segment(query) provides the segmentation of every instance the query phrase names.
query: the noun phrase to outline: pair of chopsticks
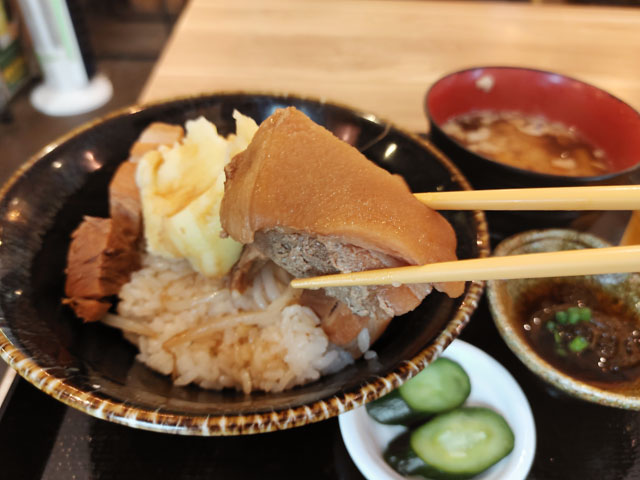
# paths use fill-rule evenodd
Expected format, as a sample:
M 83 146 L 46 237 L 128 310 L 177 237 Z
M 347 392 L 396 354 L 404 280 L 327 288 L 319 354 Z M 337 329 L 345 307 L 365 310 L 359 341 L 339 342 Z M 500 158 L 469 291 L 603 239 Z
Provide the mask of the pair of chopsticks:
M 291 285 L 295 288 L 319 288 L 340 286 L 381 285 L 413 283 L 433 283 L 474 280 L 489 280 L 570 276 L 636 272 L 640 271 L 640 246 L 626 246 L 541 253 L 463 260 L 430 264 L 421 266 L 411 266 L 332 275 L 292 280 Z M 420 201 L 437 210 L 640 210 L 640 186 L 596 186 L 592 187 L 572 187 L 461 191 L 420 193 L 415 195 Z
M 640 186 L 632 185 L 618 186 L 561 187 L 549 188 L 533 188 L 490 190 L 474 190 L 419 193 L 414 196 L 423 203 L 436 210 L 588 210 L 640 210 Z

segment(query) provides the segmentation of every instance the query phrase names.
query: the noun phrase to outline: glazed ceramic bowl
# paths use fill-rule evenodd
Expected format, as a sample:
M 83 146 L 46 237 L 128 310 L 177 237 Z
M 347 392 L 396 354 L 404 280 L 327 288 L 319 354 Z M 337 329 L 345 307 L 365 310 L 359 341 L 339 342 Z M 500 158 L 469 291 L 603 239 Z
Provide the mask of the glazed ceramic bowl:
M 513 353 L 534 373 L 544 381 L 572 396 L 594 403 L 626 409 L 640 410 L 640 377 L 618 382 L 613 382 L 573 375 L 561 367 L 563 358 L 543 356 L 526 339 L 527 322 L 520 310 L 524 302 L 530 302 L 534 292 L 562 289 L 579 292 L 589 291 L 610 299 L 635 315 L 640 325 L 640 275 L 634 273 L 568 277 L 561 280 L 550 278 L 489 281 L 486 287 L 490 310 L 499 333 Z M 563 229 L 528 231 L 508 238 L 496 247 L 493 254 L 499 256 L 578 249 L 607 247 L 611 245 L 597 237 L 586 233 Z
M 640 171 L 640 114 L 621 100 L 596 87 L 575 79 L 557 73 L 526 68 L 510 67 L 479 67 L 459 71 L 445 76 L 434 83 L 426 94 L 425 109 L 430 126 L 430 135 L 435 144 L 459 166 L 475 188 L 533 187 L 628 183 L 630 175 Z M 611 163 L 611 171 L 603 175 L 583 177 L 543 174 L 503 164 L 469 150 L 442 130 L 442 125 L 450 119 L 463 114 L 478 110 L 503 111 L 514 111 L 529 115 L 538 115 L 577 129 L 587 140 L 606 154 Z
M 414 191 L 469 189 L 467 181 L 441 153 L 428 143 L 372 115 L 330 103 L 285 95 L 226 93 L 184 98 L 121 110 L 85 126 L 58 140 L 26 163 L 1 190 L 0 207 L 0 355 L 27 380 L 51 396 L 96 417 L 139 428 L 163 432 L 197 435 L 229 435 L 266 432 L 323 420 L 366 403 L 400 385 L 441 353 L 466 324 L 482 293 L 481 283 L 468 282 L 464 296 L 453 300 L 437 292 L 428 296 L 419 308 L 393 323 L 374 346 L 378 359 L 360 360 L 339 372 L 309 384 L 277 394 L 216 391 L 174 386 L 168 377 L 155 373 L 135 360 L 137 350 L 122 338 L 121 333 L 100 323 L 84 324 L 62 303 L 65 265 L 70 234 L 85 215 L 108 216 L 107 185 L 117 166 L 127 158 L 129 147 L 148 124 L 155 121 L 183 124 L 187 120 L 204 114 L 226 136 L 234 127 L 231 114 L 236 109 L 260 122 L 280 107 L 293 105 L 363 152 L 369 158 L 390 171 L 404 176 Z M 482 212 L 453 212 L 446 214 L 457 235 L 459 258 L 488 256 L 487 228 Z

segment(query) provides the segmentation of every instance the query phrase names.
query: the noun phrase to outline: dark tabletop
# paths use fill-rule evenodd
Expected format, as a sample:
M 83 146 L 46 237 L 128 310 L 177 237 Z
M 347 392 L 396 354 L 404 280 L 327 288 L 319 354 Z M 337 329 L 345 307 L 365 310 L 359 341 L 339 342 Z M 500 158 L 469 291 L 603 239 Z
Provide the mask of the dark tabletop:
M 202 438 L 153 433 L 134 429 L 97 419 L 70 408 L 44 394 L 20 378 L 14 382 L 8 396 L 0 408 L 0 478 L 65 480 L 188 479 L 221 478 L 246 479 L 287 478 L 324 479 L 363 479 L 344 446 L 336 418 L 299 428 L 254 436 Z M 539 380 L 512 354 L 500 337 L 494 325 L 484 298 L 460 337 L 488 353 L 505 366 L 521 386 L 533 410 L 537 433 L 537 448 L 534 463 L 528 477 L 532 480 L 611 479 L 640 479 L 640 413 L 604 407 L 571 398 Z M 628 214 L 612 213 L 583 217 L 573 222 L 572 226 L 598 234 L 610 241 L 617 241 Z M 501 236 L 493 236 L 494 244 Z
M 137 430 L 99 420 L 69 408 L 40 392 L 23 380 L 15 382 L 0 415 L 0 464 L 3 478 L 28 479 L 180 479 L 222 478 L 248 479 L 283 478 L 333 479 L 363 479 L 348 454 L 341 437 L 337 419 L 290 430 L 253 436 L 210 438 L 174 436 Z M 537 429 L 537 449 L 534 464 L 528 479 L 640 479 L 640 417 L 639 413 L 598 406 L 569 398 L 541 382 L 522 365 L 501 340 L 491 320 L 486 304 L 483 300 L 461 338 L 483 349 L 507 367 L 523 389 L 532 407 Z

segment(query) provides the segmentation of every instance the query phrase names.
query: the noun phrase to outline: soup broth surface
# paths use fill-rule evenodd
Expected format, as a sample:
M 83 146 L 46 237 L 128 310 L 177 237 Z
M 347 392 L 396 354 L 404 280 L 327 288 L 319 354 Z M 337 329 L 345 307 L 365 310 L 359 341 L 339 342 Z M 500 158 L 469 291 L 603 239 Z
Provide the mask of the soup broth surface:
M 540 173 L 568 176 L 598 176 L 611 171 L 604 151 L 594 147 L 579 134 L 574 127 L 569 127 L 559 122 L 552 122 L 542 116 L 527 115 L 517 112 L 476 111 L 452 118 L 442 126 L 443 131 L 474 152 L 491 159 L 507 165 Z

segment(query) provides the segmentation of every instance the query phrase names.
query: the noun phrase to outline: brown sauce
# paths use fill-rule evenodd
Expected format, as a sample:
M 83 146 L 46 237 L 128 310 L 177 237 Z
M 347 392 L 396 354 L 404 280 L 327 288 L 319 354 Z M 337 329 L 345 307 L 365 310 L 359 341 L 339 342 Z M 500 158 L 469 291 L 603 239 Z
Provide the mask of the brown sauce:
M 504 112 L 476 111 L 450 119 L 442 127 L 443 131 L 474 152 L 491 159 L 507 165 L 540 173 L 569 176 L 596 176 L 605 174 L 611 171 L 608 161 L 603 151 L 596 148 L 583 138 L 576 129 L 557 122 L 552 122 L 541 116 L 526 115 L 518 112 Z
M 573 284 L 559 281 L 545 283 L 527 293 L 519 302 L 518 316 L 520 323 L 520 333 L 535 351 L 553 366 L 573 377 L 586 382 L 611 383 L 627 382 L 640 378 L 640 319 L 637 314 L 604 292 L 585 285 L 578 288 Z M 590 308 L 590 320 L 561 325 L 557 322 L 556 311 L 566 311 L 569 307 Z M 582 349 L 577 352 L 568 347 L 576 337 L 581 337 Z

